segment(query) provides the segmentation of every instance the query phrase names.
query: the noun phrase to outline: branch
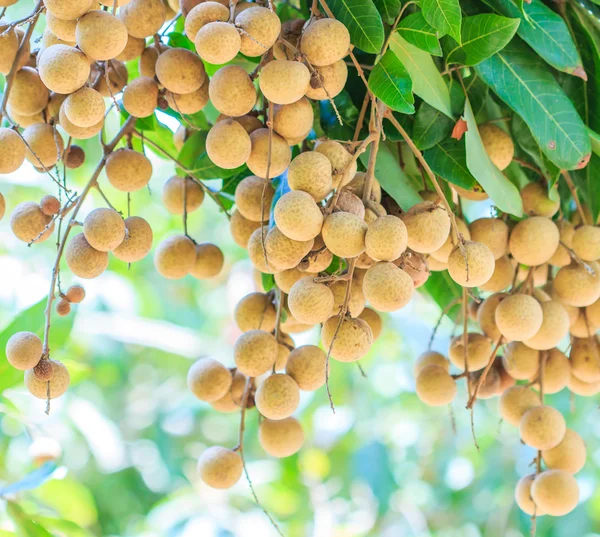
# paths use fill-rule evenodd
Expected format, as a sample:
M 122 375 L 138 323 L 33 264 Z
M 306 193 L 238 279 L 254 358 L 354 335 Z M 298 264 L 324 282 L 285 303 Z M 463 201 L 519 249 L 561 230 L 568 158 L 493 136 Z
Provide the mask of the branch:
M 577 190 L 567 170 L 562 170 L 561 173 L 569 189 L 576 204 L 577 209 L 580 215 L 583 225 L 587 225 L 587 219 L 581 203 L 580 202 L 577 192 Z

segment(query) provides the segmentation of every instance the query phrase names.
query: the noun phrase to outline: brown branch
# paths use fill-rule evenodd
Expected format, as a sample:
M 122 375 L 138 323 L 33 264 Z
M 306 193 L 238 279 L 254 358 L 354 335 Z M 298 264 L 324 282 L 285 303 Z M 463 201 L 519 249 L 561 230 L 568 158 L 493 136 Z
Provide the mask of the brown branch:
M 577 192 L 577 190 L 571 177 L 567 170 L 562 170 L 561 173 L 569 189 L 576 204 L 576 206 L 581 218 L 582 224 L 587 225 L 587 219 L 581 203 L 580 202 Z
M 493 365 L 497 353 L 501 345 L 502 337 L 499 337 L 496 342 L 487 365 L 479 378 L 474 390 L 467 404 L 466 409 L 472 409 L 475 402 L 477 398 L 477 394 L 484 383 L 490 370 Z

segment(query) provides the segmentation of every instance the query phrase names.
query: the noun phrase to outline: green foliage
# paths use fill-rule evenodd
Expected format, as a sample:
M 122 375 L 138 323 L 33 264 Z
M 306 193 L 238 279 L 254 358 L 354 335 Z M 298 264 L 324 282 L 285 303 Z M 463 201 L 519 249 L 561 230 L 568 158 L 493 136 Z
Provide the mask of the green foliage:
M 385 54 L 375 66 L 370 75 L 369 80 L 369 87 L 373 93 L 384 103 L 393 110 L 408 114 L 414 113 L 414 98 L 412 92 L 412 81 L 406 69 L 402 63 L 392 51 L 387 51 Z
M 460 4 L 458 0 L 422 0 L 420 4 L 422 9 L 424 18 L 431 26 L 439 31 L 441 35 L 450 34 L 457 42 L 461 43 L 461 24 L 462 20 Z
M 464 140 L 455 140 L 449 139 L 424 152 L 424 157 L 434 173 L 451 183 L 471 191 L 477 184 L 467 165 L 467 158 L 465 144 Z
M 416 114 L 412 134 L 412 138 L 418 149 L 423 150 L 429 149 L 448 137 L 450 134 L 454 123 L 450 118 L 425 102 L 423 102 Z
M 400 0 L 374 0 L 374 3 L 379 12 L 381 16 L 383 21 L 388 24 L 393 24 L 399 13 L 400 12 L 401 4 Z
M 400 22 L 398 26 L 398 32 L 407 42 L 424 51 L 435 56 L 442 56 L 442 50 L 438 38 L 437 31 L 430 25 L 427 22 L 423 16 L 422 12 L 418 11 L 404 17 Z

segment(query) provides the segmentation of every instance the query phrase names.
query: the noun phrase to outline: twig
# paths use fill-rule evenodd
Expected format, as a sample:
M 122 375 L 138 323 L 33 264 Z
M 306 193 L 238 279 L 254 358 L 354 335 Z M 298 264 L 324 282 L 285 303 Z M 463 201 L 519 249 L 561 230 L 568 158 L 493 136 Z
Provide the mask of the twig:
M 475 402 L 477 398 L 477 395 L 482 385 L 484 384 L 488 374 L 495 360 L 496 355 L 501 345 L 502 337 L 500 336 L 497 340 L 494 347 L 489 360 L 483 372 L 480 376 L 473 392 L 467 404 L 466 409 L 472 409 Z
M 533 171 L 537 174 L 542 177 L 545 177 L 542 171 L 538 168 L 530 164 L 524 160 L 519 158 L 513 157 L 513 161 L 520 165 L 522 167 L 529 169 Z
M 444 317 L 444 316 L 448 315 L 449 311 L 455 306 L 462 302 L 460 298 L 456 298 L 450 302 L 442 311 L 436 324 L 432 332 L 428 345 L 428 349 L 430 350 L 432 346 L 434 339 Z
M 267 186 L 270 185 L 270 172 L 272 156 L 273 121 L 274 107 L 272 102 L 268 101 L 268 111 L 266 120 L 266 124 L 268 129 L 268 148 L 267 161 L 266 176 L 261 195 L 261 245 L 266 266 L 269 267 L 269 263 L 265 243 L 264 222 L 265 224 L 265 207 Z
M 581 218 L 582 224 L 587 225 L 587 219 L 581 203 L 580 202 L 577 192 L 577 190 L 570 175 L 567 170 L 562 170 L 561 173 L 569 189 L 576 204 L 576 206 Z

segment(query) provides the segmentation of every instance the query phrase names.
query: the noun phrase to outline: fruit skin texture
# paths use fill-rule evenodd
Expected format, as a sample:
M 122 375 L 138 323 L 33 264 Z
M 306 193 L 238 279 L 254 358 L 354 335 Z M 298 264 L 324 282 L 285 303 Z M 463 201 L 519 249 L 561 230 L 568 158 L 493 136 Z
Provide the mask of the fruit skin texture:
M 52 168 L 62 156 L 64 148 L 64 143 L 62 138 L 58 132 L 49 124 L 35 124 L 26 128 L 22 133 L 28 147 L 26 149 L 26 159 L 32 164 L 37 167 Z
M 420 372 L 426 367 L 430 365 L 436 365 L 442 367 L 447 373 L 449 370 L 449 362 L 447 358 L 441 354 L 437 352 L 433 351 L 427 351 L 423 353 L 418 357 L 413 366 L 413 376 L 417 377 Z
M 307 391 L 313 391 L 323 386 L 325 382 L 326 356 L 325 352 L 315 345 L 304 345 L 291 351 L 288 357 L 285 372 L 295 380 L 300 390 Z
M 256 90 L 249 76 L 243 68 L 233 65 L 229 65 L 221 68 L 211 77 L 208 88 L 210 100 L 217 110 L 226 116 L 235 117 L 243 116 L 252 110 L 256 102 Z
M 361 358 L 367 353 L 371 346 L 373 339 L 373 335 L 369 326 L 364 320 L 356 318 L 344 318 L 332 347 L 333 338 L 340 320 L 339 315 L 329 318 L 323 325 L 321 335 L 321 340 L 326 353 L 331 348 L 330 357 L 342 362 L 354 362 Z
M 524 341 L 526 345 L 532 348 L 540 350 L 548 350 L 559 344 L 562 339 L 566 336 L 569 330 L 569 317 L 565 308 L 557 301 L 550 300 L 540 303 L 543 314 L 542 325 L 536 334 L 532 337 Z
M 255 292 L 247 295 L 240 300 L 237 305 L 234 312 L 234 319 L 239 329 L 243 332 L 251 330 L 261 329 L 267 332 L 274 330 L 276 321 L 276 310 L 268 296 L 264 293 L 259 292 Z
M 190 272 L 192 276 L 198 279 L 208 279 L 216 277 L 222 270 L 224 263 L 224 257 L 220 248 L 213 244 L 207 243 L 195 245 L 196 251 L 196 257 L 195 262 Z
M 84 86 L 90 74 L 90 63 L 86 56 L 76 48 L 60 44 L 49 46 L 44 50 L 38 60 L 38 72 L 45 86 L 52 91 L 62 94 L 70 94 Z
M 268 219 L 272 200 L 275 192 L 270 182 L 265 179 L 253 175 L 245 178 L 240 182 L 236 188 L 235 195 L 235 202 L 238 212 L 245 218 L 254 222 L 260 222 Z
M 520 509 L 526 514 L 532 516 L 535 511 L 536 516 L 541 516 L 545 514 L 534 502 L 531 496 L 531 488 L 536 475 L 534 474 L 530 474 L 520 479 L 515 489 L 515 500 Z
M 279 420 L 287 418 L 295 411 L 298 406 L 300 398 L 298 386 L 294 380 L 287 374 L 276 373 L 268 377 L 258 386 L 255 396 L 255 404 L 260 413 L 269 419 L 275 420 Z
M 227 394 L 232 384 L 232 376 L 229 370 L 216 360 L 209 358 L 202 358 L 194 363 L 188 371 L 187 380 L 188 389 L 199 399 L 203 401 L 210 402 L 216 401 Z
M 274 216 L 275 222 L 282 233 L 292 240 L 303 241 L 314 239 L 320 233 L 323 222 L 323 215 L 321 211 L 310 194 L 300 191 L 290 191 L 282 196 L 277 202 L 274 209 Z
M 24 331 L 15 333 L 8 341 L 6 345 L 6 357 L 9 363 L 18 370 L 24 371 L 35 367 L 40 360 L 42 355 L 42 342 L 38 336 L 31 332 Z
M 105 271 L 108 265 L 108 256 L 107 252 L 98 251 L 89 244 L 82 232 L 71 239 L 66 248 L 65 255 L 66 261 L 69 268 L 76 276 L 87 279 L 96 278 Z
M 249 237 L 247 248 L 250 260 L 256 269 L 261 272 L 269 274 L 273 274 L 282 271 L 271 263 L 266 252 L 265 244 L 267 235 L 268 226 L 258 227 Z
M 218 122 L 211 128 L 206 139 L 206 150 L 209 157 L 217 166 L 227 169 L 233 169 L 243 165 L 247 161 L 250 156 L 251 150 L 251 141 L 249 136 L 245 129 L 236 121 L 232 119 L 227 119 Z
M 207 1 L 199 4 L 191 9 L 185 18 L 185 33 L 190 40 L 194 41 L 198 32 L 203 26 L 212 22 L 219 21 L 226 22 L 229 18 L 229 9 L 225 5 L 212 1 Z
M 300 190 L 309 193 L 317 203 L 324 199 L 332 189 L 332 165 L 329 159 L 324 155 L 316 151 L 307 151 L 297 156 L 291 161 L 288 172 L 288 184 L 292 190 Z
M 414 288 L 414 284 L 412 278 L 404 271 L 392 263 L 388 262 L 378 262 L 370 267 L 366 273 L 363 282 L 363 290 L 365 297 L 376 310 L 384 312 L 395 311 L 405 306 L 410 300 L 413 294 Z
M 296 267 L 301 260 L 310 252 L 314 242 L 312 239 L 308 241 L 295 241 L 288 238 L 275 226 L 268 233 L 265 239 L 265 247 L 268 263 L 277 271 L 289 269 Z
M 220 489 L 228 489 L 235 485 L 241 477 L 243 472 L 243 463 L 240 455 L 232 450 L 217 446 L 212 446 L 205 450 L 199 458 L 197 468 L 200 478 L 208 485 L 213 488 Z
M 353 317 L 358 317 L 365 307 L 366 301 L 363 290 L 362 285 L 363 282 L 353 279 L 353 283 L 350 290 L 350 294 L 348 304 L 348 313 Z M 347 282 L 343 281 L 337 281 L 328 285 L 334 297 L 334 304 L 330 315 L 335 315 L 339 314 L 345 301 L 346 287 Z
M 146 76 L 141 76 L 128 83 L 123 92 L 123 106 L 128 113 L 139 118 L 143 118 L 151 116 L 154 112 L 158 104 L 158 98 L 159 90 L 158 85 L 154 79 Z
M 230 61 L 235 58 L 241 47 L 241 38 L 239 33 L 233 25 L 226 22 L 215 21 L 207 24 L 200 28 L 195 37 L 195 45 L 196 51 L 201 58 L 209 63 L 216 65 L 221 65 Z
M 329 98 L 333 98 L 339 94 L 345 87 L 348 75 L 348 68 L 346 64 L 342 59 L 330 65 L 325 66 L 321 66 L 316 69 L 320 77 L 321 85 L 313 84 L 318 87 L 314 87 L 312 82 L 306 92 L 306 96 L 311 99 L 318 100 L 325 100 Z
M 438 365 L 426 365 L 419 373 L 416 379 L 416 392 L 419 399 L 429 406 L 444 406 L 451 403 L 455 397 L 457 391 L 456 382 L 444 368 Z
M 206 79 L 197 91 L 185 94 L 176 94 L 168 91 L 165 93 L 165 97 L 170 107 L 181 114 L 194 114 L 200 111 L 205 107 L 209 100 L 208 89 L 209 83 Z
M 495 266 L 495 261 L 491 251 L 484 243 L 470 242 L 463 243 L 464 253 L 458 244 L 451 253 L 448 259 L 448 271 L 453 280 L 463 287 L 476 287 L 484 284 L 488 282 L 493 274 Z
M 570 265 L 563 267 L 557 272 L 553 281 L 553 292 L 560 301 L 566 305 L 580 307 L 586 307 L 597 301 L 600 297 L 600 265 L 596 262 L 590 262 L 589 264 L 595 274 L 591 274 L 583 267 L 577 263 L 573 262 Z
M 0 174 L 8 174 L 17 170 L 24 163 L 26 152 L 26 146 L 17 133 L 10 129 L 6 128 L 0 128 Z
M 546 470 L 536 477 L 531 488 L 531 495 L 535 504 L 539 506 L 542 511 L 552 516 L 563 516 L 575 509 L 579 500 L 579 488 L 576 480 L 570 473 L 559 470 Z
M 445 210 L 439 206 L 431 202 L 422 202 L 412 207 L 409 211 L 402 215 L 402 219 L 407 227 L 408 235 L 408 247 L 412 250 L 419 253 L 431 253 L 441 248 L 447 239 L 450 232 L 450 220 Z
M 232 237 L 235 243 L 242 248 L 247 248 L 248 246 L 249 239 L 253 232 L 257 230 L 260 226 L 260 222 L 254 222 L 247 219 L 236 209 L 232 213 L 229 225 Z
M 502 257 L 506 254 L 508 247 L 509 229 L 505 222 L 497 218 L 480 218 L 470 223 L 469 228 L 472 241 L 479 242 L 487 245 L 490 249 L 496 260 Z
M 319 324 L 325 321 L 330 316 L 334 303 L 334 298 L 330 289 L 324 283 L 315 283 L 311 277 L 307 277 L 300 280 L 293 285 L 288 296 L 288 307 L 293 316 L 299 321 L 305 324 L 312 325 Z
M 138 38 L 146 38 L 158 32 L 165 20 L 166 10 L 162 0 L 132 0 L 124 6 L 120 8 L 118 16 L 127 28 L 128 35 Z
M 579 434 L 571 429 L 567 429 L 564 438 L 558 445 L 551 449 L 542 452 L 542 456 L 547 469 L 562 470 L 572 474 L 578 473 L 586 463 L 587 451 L 585 443 Z
M 549 350 L 546 361 L 544 362 L 543 375 L 544 390 L 545 394 L 552 394 L 560 392 L 568 385 L 572 375 L 571 370 L 571 364 L 567 357 L 557 348 Z M 539 390 L 539 384 L 536 383 L 535 388 Z
M 123 52 L 128 42 L 128 34 L 127 29 L 123 22 L 113 15 L 105 11 L 96 10 L 89 12 L 78 20 L 76 31 L 76 38 L 78 47 L 91 59 L 96 61 L 113 59 Z
M 246 377 L 236 370 L 233 373 L 233 378 L 231 386 L 228 392 L 220 399 L 211 403 L 211 406 L 216 410 L 220 412 L 227 413 L 235 412 L 240 410 L 242 403 L 243 396 L 245 391 Z
M 352 155 L 345 149 L 343 145 L 338 142 L 330 140 L 317 144 L 315 151 L 324 155 L 328 158 L 331 164 L 333 173 L 332 180 L 333 187 L 337 188 L 349 184 L 353 179 L 357 172 L 357 163 L 353 162 Z
M 48 11 L 58 18 L 66 20 L 74 20 L 79 18 L 83 15 L 90 9 L 92 2 L 88 0 L 78 0 L 66 2 L 59 0 L 44 0 L 44 5 Z
M 278 349 L 276 340 L 271 334 L 263 330 L 249 330 L 238 337 L 233 348 L 235 362 L 238 369 L 242 374 L 252 377 L 260 376 L 268 371 L 276 361 Z
M 26 66 L 16 72 L 11 93 L 9 94 L 8 105 L 11 112 L 15 112 L 25 116 L 31 116 L 40 112 L 47 106 L 49 99 L 49 93 L 39 74 L 35 69 Z
M 578 228 L 575 232 L 572 239 L 572 248 L 579 257 L 585 261 L 594 261 L 600 259 L 600 227 L 585 225 Z
M 64 394 L 67 390 L 70 383 L 70 375 L 67 369 L 61 362 L 53 360 L 47 360 L 52 366 L 52 375 L 49 381 L 41 381 L 36 378 L 33 368 L 25 371 L 24 378 L 25 385 L 30 393 L 35 397 L 41 399 L 46 400 L 48 396 L 48 382 L 49 382 L 50 399 L 54 399 Z
M 281 175 L 289 166 L 291 159 L 291 151 L 285 139 L 276 134 L 272 134 L 271 147 L 271 160 L 269 166 L 269 130 L 265 128 L 261 128 L 251 132 L 250 137 L 252 147 L 250 155 L 246 162 L 249 169 L 258 177 L 271 178 Z
M 335 255 L 346 258 L 356 257 L 365 251 L 365 238 L 368 227 L 366 223 L 356 215 L 350 213 L 340 212 L 335 212 L 327 217 L 324 222 L 322 229 L 322 234 L 325 244 L 330 251 Z
M 520 193 L 523 204 L 523 210 L 525 214 L 532 215 L 542 216 L 551 218 L 553 216 L 557 213 L 560 207 L 560 200 L 558 199 L 555 201 L 549 198 L 547 189 L 540 183 L 534 182 L 526 185 L 521 189 Z
M 301 49 L 311 64 L 318 67 L 330 65 L 342 59 L 348 52 L 350 45 L 350 35 L 346 27 L 340 22 L 333 19 L 325 18 L 313 22 L 306 28 L 303 34 L 301 44 Z
M 552 407 L 542 405 L 532 408 L 524 413 L 519 426 L 521 438 L 525 444 L 539 450 L 548 450 L 557 446 L 564 438 L 566 431 L 566 424 L 564 418 L 560 412 Z
M 162 276 L 168 279 L 179 279 L 189 274 L 193 267 L 196 259 L 196 252 L 194 243 L 187 237 L 183 235 L 175 235 L 164 240 L 159 244 L 155 252 L 154 263 L 157 270 Z
M 509 257 L 506 254 L 495 261 L 494 271 L 490 279 L 486 283 L 479 286 L 481 290 L 494 293 L 504 290 L 511 286 L 515 273 L 515 267 Z
M 476 333 L 469 333 L 467 337 L 467 360 L 470 373 L 476 371 L 483 369 L 489 361 L 492 350 L 492 341 L 486 336 Z M 450 362 L 461 370 L 465 369 L 464 349 L 463 340 L 463 336 L 457 336 L 451 340 L 449 351 L 449 356 Z
M 392 261 L 398 258 L 407 249 L 408 235 L 406 227 L 402 220 L 392 215 L 386 215 L 379 218 L 369 225 L 365 237 L 366 252 L 372 259 L 382 261 Z
M 294 103 L 304 96 L 309 85 L 310 79 L 310 73 L 307 67 L 301 62 L 286 60 L 273 60 L 265 65 L 260 72 L 259 81 L 260 89 L 268 100 L 276 104 L 282 105 Z
M 499 412 L 504 420 L 515 427 L 519 427 L 523 415 L 529 410 L 540 405 L 541 401 L 539 395 L 531 389 L 525 386 L 515 385 L 504 391 L 500 397 L 499 402 Z
M 290 456 L 299 451 L 304 442 L 304 432 L 299 422 L 294 417 L 289 417 L 282 420 L 274 420 L 266 419 L 260 423 L 258 434 L 259 441 L 264 450 L 270 455 L 276 457 L 281 458 Z
M 311 103 L 304 97 L 295 102 L 290 104 L 277 106 L 274 108 L 273 121 L 273 128 L 275 132 L 286 139 L 295 138 L 310 132 L 314 119 L 314 114 Z
M 556 223 L 559 229 L 560 239 L 560 243 L 556 251 L 548 262 L 551 266 L 561 267 L 569 265 L 572 260 L 569 252 L 566 248 L 572 248 L 572 241 L 575 231 L 575 227 L 572 223 L 565 220 L 560 220 Z
M 594 336 L 589 338 L 577 338 L 573 341 L 570 353 L 571 369 L 571 373 L 579 380 L 583 382 L 591 383 L 600 381 L 600 345 Z
M 533 297 L 519 293 L 514 295 L 508 296 L 501 300 L 495 311 L 495 321 L 499 331 L 508 341 L 523 341 L 532 337 L 538 332 L 542 325 L 543 319 L 543 311 L 539 302 Z
M 528 380 L 534 378 L 539 370 L 539 361 L 540 355 L 538 351 L 528 346 L 521 342 L 513 341 L 506 346 L 502 360 L 503 367 L 507 371 L 509 375 L 517 380 Z
M 184 197 L 186 210 L 188 214 L 197 210 L 201 205 L 204 199 L 204 191 L 201 186 L 189 178 L 185 178 L 175 175 L 170 178 L 164 183 L 162 191 L 162 200 L 164 205 L 171 214 L 182 215 L 184 211 Z
M 140 261 L 150 252 L 152 246 L 153 236 L 152 228 L 145 219 L 137 216 L 133 216 L 128 218 L 124 221 L 127 232 L 125 238 L 119 246 L 115 248 L 112 252 L 115 257 L 120 260 L 129 263 Z
M 63 105 L 65 114 L 70 121 L 79 127 L 91 127 L 104 119 L 105 106 L 104 99 L 95 89 L 84 87 L 67 97 Z
M 559 246 L 560 234 L 557 226 L 550 219 L 539 216 L 527 218 L 519 222 L 512 230 L 509 241 L 509 250 L 513 257 L 520 263 L 530 266 L 537 266 L 548 262 L 554 254 Z
M 38 204 L 31 202 L 23 202 L 16 207 L 11 215 L 10 224 L 14 235 L 20 240 L 28 243 L 35 240 L 36 243 L 41 243 L 49 238 L 54 228 L 54 224 L 50 225 L 51 217 L 43 214 Z M 47 225 L 48 229 L 45 229 Z
M 173 48 L 167 50 L 160 54 L 155 65 L 156 75 L 159 81 L 165 88 L 174 93 L 181 94 L 191 93 L 199 89 L 205 80 L 206 76 L 204 65 L 200 58 L 187 49 L 177 48 Z
M 126 228 L 124 220 L 115 210 L 107 208 L 99 208 L 94 210 L 84 219 L 83 230 L 86 239 L 90 245 L 97 250 L 103 252 L 112 251 L 124 241 Z
M 491 161 L 502 171 L 510 164 L 514 155 L 514 145 L 510 135 L 500 128 L 493 124 L 485 124 L 478 126 L 479 133 L 485 149 Z
M 266 52 L 271 48 L 279 36 L 281 29 L 281 23 L 279 17 L 268 9 L 264 7 L 251 7 L 244 10 L 237 15 L 235 19 L 236 26 L 242 29 L 241 36 L 241 51 L 244 55 L 252 57 L 260 56 Z
M 111 154 L 106 161 L 106 173 L 108 180 L 114 188 L 123 192 L 131 192 L 139 190 L 147 185 L 152 175 L 152 165 L 149 159 L 141 153 L 128 149 L 122 149 Z
M 373 340 L 375 340 L 381 335 L 383 323 L 381 317 L 377 312 L 370 308 L 365 307 L 358 317 L 367 323 L 371 329 L 373 336 Z

